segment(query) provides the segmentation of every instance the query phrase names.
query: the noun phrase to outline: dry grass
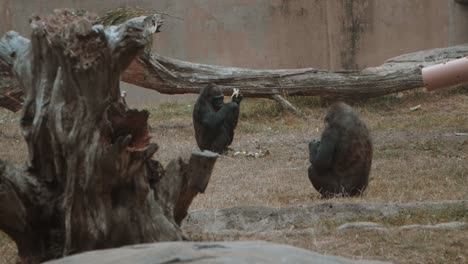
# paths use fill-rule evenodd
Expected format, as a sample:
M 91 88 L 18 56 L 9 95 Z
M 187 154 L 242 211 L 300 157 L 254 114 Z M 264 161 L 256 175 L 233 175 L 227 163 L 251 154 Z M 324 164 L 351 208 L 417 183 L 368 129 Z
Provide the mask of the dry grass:
M 0 263 L 3 264 L 9 264 L 16 263 L 17 253 L 17 249 L 15 243 L 12 241 L 10 239 L 7 235 L 0 231 Z
M 375 152 L 370 185 L 363 197 L 340 200 L 392 202 L 403 202 L 452 200 L 468 199 L 467 177 L 468 173 L 468 136 L 456 136 L 453 132 L 468 132 L 468 90 L 464 88 L 455 88 L 435 93 L 416 91 L 406 92 L 402 98 L 391 96 L 375 99 L 365 103 L 356 103 L 355 108 L 369 125 L 373 135 Z M 241 109 L 242 113 L 232 149 L 254 151 L 258 149 L 268 149 L 271 155 L 258 159 L 243 157 L 224 156 L 218 160 L 206 193 L 196 198 L 191 208 L 221 208 L 243 205 L 262 205 L 275 207 L 319 202 L 318 195 L 307 179 L 308 155 L 307 144 L 309 140 L 319 136 L 323 126 L 322 119 L 326 109 L 321 107 L 317 99 L 309 98 L 289 98 L 309 115 L 305 121 L 285 113 L 273 102 L 266 100 L 245 100 Z M 246 237 L 224 237 L 221 239 L 263 239 L 291 244 L 320 252 L 358 258 L 369 258 L 394 261 L 398 263 L 466 263 L 468 242 L 468 231 L 433 231 L 397 231 L 384 234 L 370 232 L 348 233 L 340 236 L 330 232 L 293 235 L 275 234 Z M 196 148 L 192 128 L 191 113 L 194 103 L 190 101 L 185 103 L 168 103 L 149 107 L 152 114 L 151 121 L 153 141 L 161 146 L 155 158 L 167 164 L 172 158 L 189 153 Z M 18 116 L 0 110 L 0 143 L 1 149 L 0 158 L 19 164 L 26 160 L 26 148 L 17 128 Z M 0 244 L 0 256 L 12 253 L 5 253 L 5 244 Z M 410 111 L 409 107 L 421 105 L 418 111 Z
M 266 234 L 238 236 L 234 235 L 226 235 L 216 238 L 209 238 L 213 240 L 219 239 L 231 241 L 236 240 L 256 240 L 260 239 L 273 242 L 288 244 L 307 249 L 324 254 L 333 255 L 338 255 L 358 260 L 363 259 L 369 259 L 385 261 L 389 261 L 395 263 L 421 264 L 436 263 L 446 264 L 451 263 L 466 263 L 468 242 L 466 236 L 467 232 L 453 231 L 449 231 L 419 230 L 383 232 L 373 231 L 352 231 L 342 234 L 330 233 L 332 234 L 320 234 L 311 230 L 308 232 L 273 232 Z
M 19 121 L 20 116 L 19 114 L 15 114 L 4 109 L 0 108 L 0 159 L 5 160 L 18 165 L 23 164 L 27 159 L 27 149 L 26 144 L 21 134 L 19 126 Z

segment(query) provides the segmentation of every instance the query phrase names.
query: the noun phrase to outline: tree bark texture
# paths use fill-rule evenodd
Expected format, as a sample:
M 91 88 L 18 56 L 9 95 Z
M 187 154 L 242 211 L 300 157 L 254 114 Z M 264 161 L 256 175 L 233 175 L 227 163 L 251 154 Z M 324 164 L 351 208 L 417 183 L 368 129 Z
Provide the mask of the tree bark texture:
M 0 62 L 0 106 L 5 108 L 11 111 L 16 112 L 20 110 L 22 105 L 22 98 L 23 90 L 21 89 L 18 81 L 14 75 L 10 73 L 10 69 L 1 61 Z
M 194 152 L 191 159 L 181 158 L 175 160 L 165 169 L 158 161 L 150 159 L 159 147 L 154 143 L 150 143 L 147 120 L 149 112 L 130 109 L 121 101 L 119 84 L 121 74 L 138 53 L 142 51 L 150 36 L 160 26 L 161 18 L 157 15 L 132 19 L 118 26 L 104 27 L 92 24 L 94 18 L 87 15 L 78 15 L 68 10 L 58 10 L 55 14 L 45 18 L 34 17 L 31 24 L 33 29 L 30 41 L 13 32 L 8 33 L 1 42 L 2 59 L 18 79 L 25 93 L 21 122 L 21 128 L 28 146 L 29 161 L 26 168 L 16 168 L 0 160 L 0 229 L 8 233 L 17 244 L 21 263 L 35 263 L 83 251 L 148 242 L 182 240 L 184 236 L 178 224 L 183 214 L 179 208 L 188 209 L 190 202 L 180 201 L 182 197 L 203 191 L 191 188 L 190 182 L 199 179 L 208 179 L 217 156 L 204 152 Z
M 270 98 L 275 95 L 283 95 L 317 96 L 339 98 L 368 98 L 423 87 L 421 72 L 422 67 L 436 64 L 463 57 L 468 55 L 468 44 L 457 46 L 423 51 L 407 54 L 388 60 L 382 66 L 368 68 L 358 71 L 342 71 L 334 72 L 311 68 L 301 69 L 269 70 L 257 70 L 242 68 L 232 68 L 192 63 L 168 58 L 152 53 L 145 52 L 132 62 L 128 69 L 122 75 L 122 81 L 167 94 L 199 93 L 200 89 L 209 83 L 213 83 L 222 88 L 226 95 L 230 95 L 233 88 L 239 88 L 244 96 Z
M 29 45 L 29 40 L 24 38 L 13 32 L 8 33 L 0 43 L 0 106 L 14 112 L 16 112 L 20 110 L 22 106 L 22 96 L 24 92 L 18 80 L 14 74 L 13 65 L 13 59 L 15 55 L 24 53 L 24 49 Z

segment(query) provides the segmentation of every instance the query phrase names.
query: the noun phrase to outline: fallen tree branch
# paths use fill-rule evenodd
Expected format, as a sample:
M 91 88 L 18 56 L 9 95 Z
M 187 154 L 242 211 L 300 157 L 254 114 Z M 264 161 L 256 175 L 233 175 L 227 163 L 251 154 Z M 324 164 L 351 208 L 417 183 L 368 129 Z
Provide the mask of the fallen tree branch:
M 368 68 L 358 71 L 327 71 L 313 68 L 274 70 L 258 70 L 243 68 L 224 67 L 194 63 L 172 59 L 146 51 L 133 61 L 122 75 L 122 81 L 165 94 L 198 94 L 201 88 L 212 82 L 222 88 L 226 95 L 230 95 L 232 88 L 239 88 L 245 97 L 271 98 L 275 95 L 304 96 L 316 96 L 336 98 L 370 98 L 417 88 L 424 87 L 421 75 L 421 69 L 427 66 L 441 63 L 466 56 L 468 56 L 468 43 L 458 46 L 421 51 L 400 56 L 390 59 L 380 66 Z M 12 83 L 8 89 L 0 84 L 0 95 L 4 95 L 13 88 L 19 89 Z M 0 49 L 0 61 L 5 58 L 4 50 Z M 0 102 L 0 106 L 7 107 L 6 103 Z
M 271 98 L 272 99 L 279 103 L 283 108 L 292 113 L 300 117 L 304 117 L 305 116 L 303 112 L 292 104 L 282 96 L 278 94 L 274 94 L 276 95 L 272 95 Z
M 421 72 L 423 67 L 440 63 L 468 55 L 468 44 L 453 47 L 421 51 L 400 56 L 389 60 L 381 66 L 369 68 L 359 71 L 344 71 L 332 72 L 312 68 L 281 70 L 255 70 L 251 69 L 223 67 L 193 63 L 167 58 L 154 53 L 145 53 L 139 56 L 138 60 L 134 60 L 122 77 L 123 81 L 166 94 L 199 93 L 200 89 L 209 83 L 213 83 L 221 87 L 228 96 L 232 88 L 239 88 L 244 96 L 269 98 L 273 95 L 279 94 L 309 96 L 365 98 L 374 97 L 406 90 L 423 87 Z
M 3 107 L 11 111 L 16 112 L 20 110 L 22 106 L 23 96 L 24 92 L 20 83 L 22 79 L 16 77 L 13 68 L 16 61 L 24 59 L 23 54 L 26 54 L 30 44 L 29 40 L 23 37 L 19 36 L 19 34 L 15 32 L 9 32 L 0 40 L 0 107 Z M 27 70 L 26 68 L 21 70 Z

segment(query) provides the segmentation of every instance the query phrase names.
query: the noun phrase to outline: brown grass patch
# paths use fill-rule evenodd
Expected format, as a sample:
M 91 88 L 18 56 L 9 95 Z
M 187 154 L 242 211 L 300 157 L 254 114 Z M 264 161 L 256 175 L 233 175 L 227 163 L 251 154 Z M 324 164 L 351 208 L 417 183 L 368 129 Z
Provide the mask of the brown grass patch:
M 5 264 L 16 263 L 17 255 L 17 251 L 16 244 L 4 233 L 0 231 L 0 264 Z
M 361 198 L 340 199 L 350 201 L 409 202 L 468 199 L 467 177 L 468 173 L 468 137 L 458 136 L 453 132 L 468 132 L 468 90 L 464 88 L 454 88 L 434 93 L 415 91 L 406 92 L 401 98 L 392 95 L 354 104 L 355 108 L 368 124 L 373 136 L 375 151 L 369 188 Z M 273 101 L 246 99 L 241 108 L 242 113 L 232 148 L 236 150 L 254 151 L 258 149 L 268 149 L 271 155 L 261 158 L 223 156 L 218 160 L 206 192 L 195 199 L 191 208 L 223 208 L 242 205 L 262 205 L 276 207 L 298 204 L 307 204 L 319 201 L 318 194 L 307 179 L 308 155 L 307 142 L 319 136 L 323 126 L 322 119 L 326 109 L 321 107 L 317 100 L 312 98 L 289 98 L 308 114 L 306 122 L 283 112 Z M 261 239 L 290 244 L 326 253 L 358 258 L 368 258 L 394 261 L 398 263 L 466 263 L 468 230 L 458 231 L 426 231 L 394 232 L 383 235 L 371 232 L 349 233 L 345 235 L 337 235 L 333 233 L 310 236 L 302 234 L 295 236 L 278 235 L 243 237 L 225 237 L 221 239 Z M 154 156 L 165 164 L 179 155 L 186 155 L 197 148 L 193 135 L 191 116 L 193 101 L 161 104 L 150 108 L 151 113 L 152 141 L 159 143 L 160 149 Z M 0 158 L 21 165 L 26 159 L 26 148 L 18 129 L 18 115 L 8 114 L 4 109 L 0 111 L 0 150 Z M 412 112 L 409 108 L 416 105 L 422 105 L 419 110 Z

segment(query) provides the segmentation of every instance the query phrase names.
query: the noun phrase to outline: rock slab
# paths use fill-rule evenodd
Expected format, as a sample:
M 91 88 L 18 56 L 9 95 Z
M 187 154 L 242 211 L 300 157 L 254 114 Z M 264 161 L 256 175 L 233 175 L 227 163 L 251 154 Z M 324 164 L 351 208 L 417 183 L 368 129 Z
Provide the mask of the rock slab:
M 52 261 L 45 262 L 49 264 L 79 264 L 83 263 L 92 264 L 125 264 L 129 263 L 140 264 L 174 264 L 179 263 L 202 264 L 245 264 L 249 263 L 262 264 L 355 264 L 378 264 L 386 262 L 358 260 L 352 260 L 340 257 L 323 255 L 310 251 L 291 246 L 277 244 L 261 241 L 238 241 L 236 242 L 165 242 L 149 244 L 143 244 L 112 249 L 93 251 L 83 253 Z
M 192 234 L 222 234 L 223 232 L 232 231 L 244 233 L 252 233 L 273 232 L 283 230 L 289 230 L 292 226 L 297 229 L 313 228 L 315 225 L 329 221 L 340 222 L 360 222 L 363 218 L 372 219 L 384 219 L 398 216 L 404 213 L 416 211 L 420 213 L 429 215 L 435 212 L 444 212 L 448 210 L 464 211 L 468 210 L 468 200 L 454 201 L 430 202 L 401 204 L 395 203 L 344 202 L 339 201 L 333 202 L 326 202 L 308 205 L 294 206 L 276 208 L 261 206 L 243 206 L 219 209 L 205 209 L 193 210 L 183 222 L 182 227 L 185 233 Z

